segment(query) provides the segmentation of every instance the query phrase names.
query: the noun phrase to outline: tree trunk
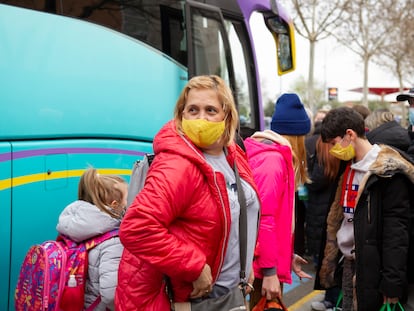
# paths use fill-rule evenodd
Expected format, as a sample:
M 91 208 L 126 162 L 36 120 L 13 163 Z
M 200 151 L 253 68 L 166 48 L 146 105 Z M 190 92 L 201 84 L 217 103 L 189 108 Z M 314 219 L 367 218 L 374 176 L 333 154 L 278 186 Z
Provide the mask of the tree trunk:
M 369 61 L 369 57 L 365 55 L 363 58 L 364 73 L 363 74 L 363 95 L 362 104 L 368 107 L 368 75 Z
M 309 108 L 310 108 L 313 113 L 315 105 L 314 86 L 314 61 L 315 49 L 316 41 L 312 40 L 309 40 L 310 45 L 309 52 L 309 67 L 308 76 L 307 93 L 306 91 L 307 97 L 307 104 Z

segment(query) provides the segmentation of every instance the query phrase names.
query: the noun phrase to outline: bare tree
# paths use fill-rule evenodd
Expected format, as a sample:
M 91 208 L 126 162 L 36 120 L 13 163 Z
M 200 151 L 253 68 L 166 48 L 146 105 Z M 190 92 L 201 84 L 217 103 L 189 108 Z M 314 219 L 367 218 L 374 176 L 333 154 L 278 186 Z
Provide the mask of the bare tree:
M 407 5 L 407 1 L 395 0 L 353 0 L 348 7 L 344 21 L 332 34 L 336 37 L 338 41 L 355 53 L 361 57 L 363 68 L 363 97 L 362 101 L 364 105 L 368 104 L 367 96 L 368 94 L 368 72 L 369 64 L 374 55 L 381 53 L 386 45 L 387 39 L 398 26 L 400 20 L 404 18 L 410 9 Z
M 316 101 L 314 87 L 314 64 L 316 43 L 331 35 L 334 30 L 342 21 L 344 13 L 350 2 L 350 0 L 332 0 L 328 1 L 306 0 L 291 0 L 296 14 L 294 21 L 295 27 L 299 35 L 300 35 L 309 41 L 309 66 L 307 88 L 305 99 L 312 110 L 314 109 Z
M 391 34 L 386 37 L 384 46 L 378 54 L 373 57 L 373 61 L 379 65 L 390 70 L 390 71 L 398 80 L 400 91 L 402 91 L 406 83 L 413 85 L 414 59 L 414 51 L 411 44 L 414 42 L 414 30 L 411 26 L 414 21 L 414 12 L 411 10 L 407 10 L 407 15 L 396 21 L 396 26 Z M 414 3 L 414 0 L 409 0 L 407 4 L 411 7 Z

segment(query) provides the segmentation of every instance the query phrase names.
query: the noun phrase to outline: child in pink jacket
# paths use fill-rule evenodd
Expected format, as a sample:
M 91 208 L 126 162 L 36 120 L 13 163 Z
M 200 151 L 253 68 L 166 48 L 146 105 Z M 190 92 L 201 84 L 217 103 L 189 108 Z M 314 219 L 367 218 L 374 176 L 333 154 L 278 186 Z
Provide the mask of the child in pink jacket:
M 301 278 L 310 278 L 312 277 L 301 270 L 301 264 L 307 262 L 300 257 L 294 254 L 293 246 L 294 240 L 295 217 L 294 213 L 295 203 L 295 192 L 298 186 L 308 180 L 306 172 L 306 158 L 304 163 L 302 159 L 305 155 L 304 136 L 310 131 L 310 120 L 297 94 L 283 94 L 277 101 L 271 125 L 271 129 L 256 133 L 245 140 L 246 153 L 259 191 L 262 204 L 260 222 L 254 262 L 255 290 L 251 295 L 251 309 L 263 295 L 269 300 L 282 297 L 282 283 L 292 283 L 291 273 L 292 269 Z

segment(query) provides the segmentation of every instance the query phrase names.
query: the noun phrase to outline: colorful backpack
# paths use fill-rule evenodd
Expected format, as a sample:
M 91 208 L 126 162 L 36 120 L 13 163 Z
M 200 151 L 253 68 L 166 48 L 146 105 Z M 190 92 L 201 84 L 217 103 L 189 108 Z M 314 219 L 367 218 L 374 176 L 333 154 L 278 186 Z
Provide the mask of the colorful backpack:
M 48 241 L 32 246 L 27 253 L 22 264 L 15 292 L 15 311 L 36 311 L 40 310 L 55 311 L 78 311 L 83 310 L 84 304 L 84 295 L 88 266 L 88 251 L 104 241 L 119 235 L 119 229 L 115 229 L 104 234 L 95 237 L 83 242 L 77 243 L 62 235 L 59 235 L 56 241 Z M 88 308 L 88 310 L 92 310 L 100 303 L 100 297 Z

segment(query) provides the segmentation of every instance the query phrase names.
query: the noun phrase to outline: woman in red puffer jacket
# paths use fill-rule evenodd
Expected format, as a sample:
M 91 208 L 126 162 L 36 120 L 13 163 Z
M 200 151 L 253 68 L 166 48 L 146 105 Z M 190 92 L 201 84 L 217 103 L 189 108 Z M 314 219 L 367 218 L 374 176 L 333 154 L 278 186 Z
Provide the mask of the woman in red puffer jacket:
M 153 143 L 155 158 L 151 165 L 143 190 L 139 193 L 127 211 L 120 228 L 120 238 L 125 248 L 119 268 L 118 283 L 115 302 L 117 310 L 169 310 L 170 306 L 165 287 L 165 276 L 169 277 L 175 302 L 191 301 L 191 299 L 215 297 L 223 295 L 236 286 L 240 282 L 239 234 L 238 221 L 240 209 L 235 184 L 233 165 L 237 164 L 247 202 L 248 236 L 247 247 L 247 276 L 250 272 L 256 238 L 259 206 L 257 191 L 244 153 L 239 146 L 234 143 L 234 138 L 238 117 L 231 91 L 222 79 L 217 76 L 199 76 L 191 79 L 182 92 L 176 104 L 174 120 L 167 123 L 156 136 Z

